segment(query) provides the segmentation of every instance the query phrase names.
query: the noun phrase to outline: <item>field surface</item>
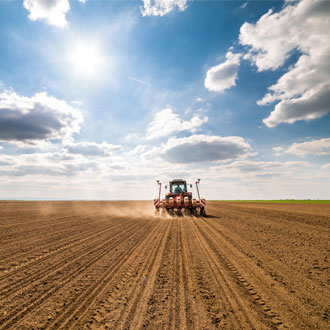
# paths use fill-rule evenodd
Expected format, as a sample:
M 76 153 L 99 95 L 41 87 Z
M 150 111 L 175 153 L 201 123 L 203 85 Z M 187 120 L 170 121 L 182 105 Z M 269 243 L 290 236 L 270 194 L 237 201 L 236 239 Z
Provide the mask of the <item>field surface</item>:
M 329 262 L 330 204 L 231 203 L 211 202 L 207 205 L 208 217 L 155 217 L 150 202 L 10 202 L 0 202 L 0 329 L 28 330 L 33 329 L 230 329 L 329 329 L 330 283 Z

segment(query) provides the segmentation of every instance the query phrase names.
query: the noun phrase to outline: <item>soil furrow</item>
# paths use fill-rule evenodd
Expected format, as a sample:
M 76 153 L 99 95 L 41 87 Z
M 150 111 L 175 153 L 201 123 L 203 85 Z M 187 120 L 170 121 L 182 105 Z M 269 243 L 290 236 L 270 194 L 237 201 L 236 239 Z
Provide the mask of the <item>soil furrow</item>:
M 122 322 L 126 319 L 133 305 L 146 283 L 148 276 L 147 267 L 150 267 L 150 259 L 152 259 L 155 252 L 162 239 L 167 224 L 159 221 L 150 233 L 139 245 L 130 256 L 124 267 L 119 270 L 117 276 L 113 277 L 111 289 L 108 293 L 95 309 L 92 320 L 84 325 L 86 328 L 101 329 L 106 326 L 117 329 Z M 154 250 L 153 254 L 149 253 Z M 85 316 L 82 320 L 86 320 Z
M 4 279 L 8 278 L 9 274 L 15 272 L 23 272 L 25 268 L 32 267 L 30 266 L 35 266 L 36 263 L 40 264 L 49 258 L 54 258 L 58 254 L 62 253 L 66 249 L 70 248 L 78 244 L 82 244 L 85 241 L 91 240 L 95 237 L 97 237 L 101 234 L 103 234 L 108 231 L 121 227 L 126 224 L 130 221 L 130 219 L 119 224 L 118 224 L 106 226 L 99 230 L 95 232 L 95 228 L 75 236 L 70 236 L 70 240 L 65 245 L 61 246 L 55 245 L 57 247 L 47 246 L 47 251 L 44 252 L 35 256 L 36 252 L 29 256 L 28 261 L 19 264 L 7 269 L 4 269 L 4 275 L 0 276 L 0 283 Z M 43 247 L 42 250 L 46 250 Z M 56 265 L 52 265 L 53 267 Z
M 59 288 L 56 282 L 51 285 L 45 290 L 41 294 L 25 303 L 20 304 L 10 315 L 6 313 L 6 317 L 0 321 L 0 329 L 5 329 L 20 320 L 22 316 L 30 312 L 35 309 L 39 306 L 47 299 L 53 295 Z M 67 283 L 80 274 L 104 255 L 108 253 L 109 250 L 114 249 L 119 245 L 124 243 L 121 241 L 115 242 L 113 245 L 107 246 L 107 239 L 104 239 L 101 244 L 95 244 L 94 251 L 87 251 L 82 254 L 78 254 L 77 256 L 70 260 L 70 262 L 74 262 L 78 259 L 83 259 L 94 252 L 101 251 L 101 253 L 97 254 L 90 260 L 86 261 L 70 272 L 70 271 L 60 278 L 61 287 L 62 286 Z M 134 235 L 136 232 L 136 227 L 140 227 L 141 223 L 138 223 L 124 233 L 129 235 Z M 21 282 L 19 287 L 15 287 L 15 292 L 20 290 L 20 288 L 23 288 L 25 284 L 29 283 L 29 279 L 22 284 Z M 60 269 L 55 269 L 54 272 L 58 273 Z M 64 261 L 63 265 L 66 265 L 66 261 Z M 60 263 L 62 266 L 62 262 Z
M 258 317 L 258 312 L 253 308 L 254 306 L 239 292 L 239 288 L 231 276 L 225 270 L 219 259 L 214 252 L 209 242 L 201 232 L 199 222 L 198 220 L 192 222 L 195 232 L 196 239 L 202 247 L 201 251 L 204 258 L 209 265 L 210 270 L 214 275 L 213 277 L 218 286 L 221 287 L 236 314 L 238 319 L 241 324 L 241 328 L 263 328 L 267 326 L 268 323 Z
M 159 242 L 155 248 L 153 256 L 150 260 L 147 267 L 147 276 L 145 283 L 134 302 L 127 316 L 120 325 L 120 329 L 125 329 L 129 327 L 133 327 L 135 329 L 139 329 L 143 326 L 145 318 L 146 313 L 148 308 L 148 303 L 150 299 L 155 281 L 157 272 L 159 268 L 164 252 L 166 248 L 166 245 L 173 220 L 167 220 L 167 225 Z
M 303 204 L 239 203 L 208 202 L 206 217 L 167 215 L 154 216 L 152 203 L 140 201 L 114 202 L 14 202 L 0 202 L 0 330 L 91 330 L 162 329 L 166 330 L 265 329 L 329 329 L 330 280 L 330 205 Z
M 86 235 L 86 224 L 90 218 L 82 218 L 78 224 L 70 224 L 66 227 L 58 223 L 56 227 L 51 229 L 49 227 L 44 230 L 40 231 L 34 231 L 33 236 L 29 234 L 29 241 L 23 246 L 17 242 L 17 238 L 15 238 L 15 242 L 11 244 L 6 243 L 7 249 L 2 250 L 0 255 L 2 263 L 6 263 L 10 262 L 10 259 L 20 259 L 26 255 L 30 253 L 34 253 L 35 249 L 41 249 L 45 247 L 50 248 L 51 245 L 59 244 L 61 241 L 72 240 L 74 236 L 79 237 L 83 234 Z M 91 233 L 96 228 L 88 228 Z M 102 220 L 98 220 L 97 219 L 98 223 Z
M 97 240 L 94 244 L 86 246 L 82 249 L 79 246 L 76 253 L 70 250 L 67 251 L 68 256 L 62 256 L 57 263 L 50 262 L 46 267 L 34 271 L 31 267 L 43 266 L 48 259 L 53 260 L 53 256 L 60 255 L 65 251 L 62 249 L 50 253 L 44 258 L 36 260 L 30 265 L 22 266 L 23 269 L 17 269 L 9 275 L 19 274 L 27 268 L 32 275 L 24 274 L 24 276 L 17 279 L 9 277 L 11 279 L 10 284 L 0 287 L 0 298 L 4 299 L 8 296 L 20 290 L 24 287 L 26 289 L 28 285 L 32 285 L 35 280 L 40 281 L 46 276 L 50 276 L 54 272 L 59 273 L 62 267 L 68 267 L 70 263 L 72 263 L 89 255 L 105 246 L 107 246 L 109 241 L 108 231 L 102 231 L 101 237 L 106 236 L 101 240 Z M 93 242 L 93 238 L 101 238 L 98 234 L 87 238 L 86 241 L 90 241 Z M 121 235 L 121 231 L 114 236 L 113 235 L 110 240 L 114 240 Z M 75 244 L 70 244 L 67 248 L 72 248 Z M 8 278 L 7 276 L 3 276 L 4 278 Z
M 47 329 L 59 329 L 72 328 L 74 325 L 84 313 L 102 294 L 107 288 L 109 286 L 113 276 L 120 271 L 120 268 L 125 266 L 129 259 L 131 254 L 137 247 L 148 235 L 151 230 L 150 227 L 146 230 L 143 226 L 142 230 L 134 231 L 134 244 L 126 249 L 124 254 L 119 258 L 98 278 L 96 282 L 86 290 L 76 300 L 60 317 L 52 321 L 51 325 L 47 325 Z
M 247 257 L 237 247 L 238 244 L 243 244 L 242 240 L 235 239 L 228 241 L 222 232 L 216 231 L 213 227 L 215 223 L 204 222 L 208 228 L 203 231 L 209 241 L 215 241 L 219 244 L 221 241 L 221 248 L 215 248 L 219 257 L 223 259 L 228 268 L 240 282 L 245 289 L 247 289 L 256 301 L 268 315 L 276 316 L 277 322 L 284 325 L 282 319 L 286 319 L 288 324 L 295 324 L 299 323 L 301 327 L 310 327 L 311 313 L 287 287 L 276 281 L 259 266 Z M 322 305 L 327 306 L 327 298 L 321 294 L 314 297 L 310 296 L 310 301 L 315 300 L 317 298 Z M 271 262 L 278 266 L 278 271 L 285 266 L 279 263 L 275 260 Z M 324 328 L 325 324 L 321 318 L 318 322 L 320 328 Z M 297 273 L 296 277 L 301 282 L 307 281 Z M 278 315 L 280 310 L 285 314 L 284 318 Z M 314 296 L 318 291 L 314 286 L 313 292 Z M 290 270 L 284 270 L 284 272 L 288 272 L 288 276 L 290 276 Z M 227 231 L 223 227 L 222 231 Z

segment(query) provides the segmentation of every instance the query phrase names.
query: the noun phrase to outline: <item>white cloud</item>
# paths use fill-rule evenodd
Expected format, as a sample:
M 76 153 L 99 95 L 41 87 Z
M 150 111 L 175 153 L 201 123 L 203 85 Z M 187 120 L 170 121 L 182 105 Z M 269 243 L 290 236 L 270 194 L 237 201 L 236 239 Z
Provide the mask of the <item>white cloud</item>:
M 251 152 L 229 153 L 234 159 L 225 161 L 200 164 L 193 164 L 189 162 L 173 162 L 165 161 L 167 150 L 163 150 L 166 145 L 162 145 L 153 153 L 161 157 L 148 159 L 144 157 L 147 146 L 140 146 L 135 149 L 135 154 L 128 152 L 122 152 L 119 156 L 103 157 L 91 157 L 80 154 L 70 154 L 66 151 L 17 155 L 13 156 L 0 154 L 0 181 L 2 189 L 2 196 L 20 198 L 25 197 L 37 199 L 42 198 L 55 199 L 137 199 L 135 198 L 152 200 L 157 194 L 157 186 L 154 180 L 159 179 L 164 183 L 173 178 L 182 177 L 192 184 L 196 178 L 202 178 L 201 193 L 206 199 L 240 199 L 317 198 L 327 198 L 329 194 L 329 185 L 330 173 L 326 163 L 323 167 L 313 165 L 303 161 L 287 162 L 267 162 L 248 160 L 243 159 Z M 212 141 L 221 137 L 200 137 L 195 140 L 206 141 L 216 149 L 215 145 Z M 187 152 L 198 152 L 200 146 L 197 141 L 195 148 L 187 148 Z M 240 138 L 234 139 L 228 137 L 228 142 L 241 145 Z M 179 144 L 184 141 L 176 141 L 173 145 Z M 192 192 L 196 195 L 194 187 Z
M 289 123 L 291 124 L 299 120 L 309 121 L 323 116 L 330 112 L 330 85 L 327 85 L 320 88 L 315 87 L 309 89 L 300 97 L 283 100 L 276 105 L 274 109 L 268 117 L 262 121 L 269 127 L 274 127 L 281 123 Z
M 84 102 L 79 100 L 72 100 L 70 103 L 76 106 L 82 107 L 83 105 L 84 107 Z
M 326 42 L 330 37 L 330 1 L 314 1 L 304 0 L 299 2 L 287 2 L 285 7 L 280 12 L 275 13 L 271 9 L 254 24 L 245 23 L 241 28 L 239 39 L 241 44 L 249 46 L 250 50 L 245 58 L 251 60 L 257 67 L 259 71 L 275 70 L 282 66 L 295 50 L 300 53 L 299 59 L 274 85 L 269 87 L 269 92 L 257 104 L 264 105 L 279 101 L 270 116 L 263 121 L 268 127 L 273 127 L 283 123 L 293 123 L 299 120 L 307 121 L 321 117 L 330 112 L 330 67 L 329 63 L 330 53 L 330 43 Z
M 330 163 L 329 163 L 322 165 L 322 168 L 325 169 L 330 169 Z
M 142 0 L 143 2 L 143 8 L 141 8 L 141 12 L 143 16 L 163 16 L 167 14 L 176 8 L 177 8 L 181 11 L 185 11 L 187 4 L 187 0 Z
M 204 84 L 207 89 L 211 91 L 217 92 L 221 92 L 232 87 L 236 85 L 237 73 L 239 66 L 240 62 L 241 54 L 234 54 L 231 52 L 227 52 L 226 57 L 227 58 L 226 62 L 220 64 L 209 69 L 206 75 Z
M 146 145 L 141 145 L 141 144 L 137 146 L 134 149 L 129 151 L 128 154 L 130 156 L 140 155 L 142 154 L 146 151 L 147 147 Z
M 64 27 L 67 23 L 65 15 L 70 10 L 70 5 L 68 0 L 24 0 L 23 3 L 24 7 L 29 11 L 29 18 L 34 21 L 38 19 L 46 19 L 50 25 L 54 25 L 60 27 Z
M 105 142 L 99 143 L 101 144 L 90 142 L 79 142 L 73 143 L 65 144 L 64 149 L 65 152 L 73 154 L 78 154 L 88 156 L 109 156 L 112 152 L 121 150 L 123 148 L 122 147 L 118 145 L 113 145 Z
M 155 114 L 153 120 L 149 125 L 147 129 L 146 139 L 149 140 L 169 135 L 174 132 L 184 131 L 195 132 L 197 128 L 201 126 L 204 123 L 208 121 L 208 117 L 204 117 L 202 118 L 196 115 L 195 115 L 189 120 L 185 121 L 180 118 L 179 115 L 175 114 L 172 109 L 168 108 Z
M 31 176 L 46 177 L 61 176 L 65 177 L 80 174 L 89 175 L 95 177 L 99 175 L 105 175 L 102 171 L 102 162 L 92 160 L 83 156 L 75 154 L 68 154 L 64 152 L 48 152 L 46 153 L 42 153 L 24 154 L 12 156 L 8 155 L 0 155 L 0 177 L 6 176 L 13 178 L 21 177 L 24 178 Z
M 137 141 L 141 141 L 145 140 L 144 136 L 143 136 L 138 133 L 131 133 L 127 135 L 124 138 L 124 140 L 129 141 L 135 141 L 133 142 L 137 143 Z
M 238 160 L 240 161 L 235 161 L 228 164 L 224 164 L 213 167 L 210 169 L 219 171 L 220 175 L 225 177 L 250 176 L 257 176 L 261 175 L 264 176 L 267 174 L 271 176 L 280 171 L 307 167 L 309 163 L 298 161 L 288 161 L 284 162 L 276 161 L 266 161 L 244 160 Z
M 315 140 L 304 142 L 298 143 L 294 143 L 290 146 L 284 149 L 283 151 L 283 147 L 281 151 L 287 154 L 292 154 L 298 156 L 302 156 L 315 155 L 319 156 L 330 155 L 330 138 L 325 138 L 323 139 Z
M 282 146 L 276 146 L 278 147 L 273 147 L 272 149 L 277 152 L 279 152 L 283 151 L 284 147 Z
M 49 140 L 60 139 L 70 139 L 74 133 L 79 133 L 83 118 L 82 114 L 77 110 L 68 105 L 65 101 L 57 99 L 51 96 L 48 96 L 46 92 L 38 93 L 31 98 L 18 95 L 14 92 L 10 91 L 6 91 L 0 94 L 0 141 L 7 142 L 16 143 L 20 145 L 39 145 L 47 143 Z
M 249 143 L 241 137 L 233 136 L 226 137 L 202 135 L 193 135 L 189 137 L 169 139 L 167 143 L 162 145 L 151 152 L 151 155 L 158 155 L 165 160 L 171 163 L 178 163 L 182 164 L 187 163 L 195 163 L 219 161 L 228 161 L 246 157 L 252 154 L 252 149 Z
M 265 183 L 271 181 L 278 183 L 282 183 L 287 178 L 293 177 L 298 178 L 305 173 L 307 169 L 310 170 L 310 166 L 308 162 L 296 161 L 289 161 L 285 162 L 275 161 L 238 160 L 232 162 L 215 166 L 209 168 L 209 175 L 214 177 L 214 179 L 238 182 L 245 182 Z

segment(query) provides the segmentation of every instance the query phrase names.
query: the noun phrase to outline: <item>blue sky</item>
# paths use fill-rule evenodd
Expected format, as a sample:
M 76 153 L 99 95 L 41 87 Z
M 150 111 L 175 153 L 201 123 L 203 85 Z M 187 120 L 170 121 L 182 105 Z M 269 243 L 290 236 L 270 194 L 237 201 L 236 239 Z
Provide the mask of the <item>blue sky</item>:
M 155 179 L 165 181 L 181 177 L 191 182 L 202 177 L 201 189 L 204 196 L 209 199 L 330 198 L 330 164 L 330 47 L 327 42 L 330 36 L 329 1 L 202 1 L 168 0 L 97 1 L 89 0 L 6 0 L 0 3 L 0 198 L 91 199 L 152 199 L 156 193 Z

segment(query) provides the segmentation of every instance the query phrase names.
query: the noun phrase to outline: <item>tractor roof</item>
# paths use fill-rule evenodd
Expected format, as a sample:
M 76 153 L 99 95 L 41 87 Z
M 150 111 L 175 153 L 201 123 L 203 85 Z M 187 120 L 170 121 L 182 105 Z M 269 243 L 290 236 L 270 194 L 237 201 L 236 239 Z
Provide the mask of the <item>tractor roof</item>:
M 169 182 L 172 182 L 170 183 L 177 182 L 186 182 L 186 180 L 180 179 L 175 179 Z

